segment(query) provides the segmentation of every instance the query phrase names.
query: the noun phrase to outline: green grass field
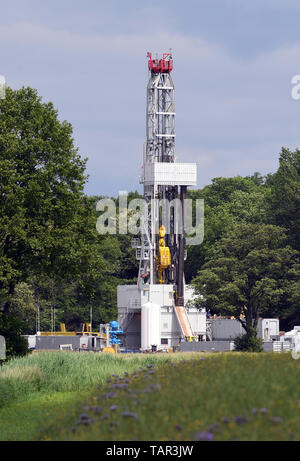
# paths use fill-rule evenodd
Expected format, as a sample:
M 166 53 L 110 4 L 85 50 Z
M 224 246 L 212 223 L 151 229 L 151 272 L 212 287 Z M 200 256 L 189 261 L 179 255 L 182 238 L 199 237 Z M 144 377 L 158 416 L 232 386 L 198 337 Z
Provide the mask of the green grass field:
M 109 354 L 79 353 L 61 351 L 59 352 L 39 352 L 26 357 L 11 360 L 1 367 L 0 372 L 0 441 L 33 440 L 39 440 L 43 431 L 47 431 L 47 427 L 61 418 L 71 418 L 83 404 L 98 386 L 103 386 L 110 375 L 131 372 L 143 364 L 151 363 L 159 365 L 171 357 L 135 355 L 129 356 L 114 356 Z
M 117 441 L 146 440 L 150 441 L 167 440 L 177 441 L 184 440 L 300 440 L 300 393 L 299 389 L 300 361 L 293 360 L 290 354 L 262 353 L 258 354 L 242 353 L 185 354 L 117 356 L 63 352 L 38 354 L 12 361 L 2 367 L 0 374 L 0 440 L 98 440 Z

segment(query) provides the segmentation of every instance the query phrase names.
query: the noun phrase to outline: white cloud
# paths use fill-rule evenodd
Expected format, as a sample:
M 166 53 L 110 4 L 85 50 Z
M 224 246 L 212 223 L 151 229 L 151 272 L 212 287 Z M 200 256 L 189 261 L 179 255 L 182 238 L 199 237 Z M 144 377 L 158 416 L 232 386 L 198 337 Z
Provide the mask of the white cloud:
M 217 54 L 220 58 L 224 53 L 216 44 L 209 43 L 200 38 L 187 36 L 165 31 L 156 31 L 155 33 L 125 34 L 81 34 L 72 32 L 69 30 L 58 30 L 24 22 L 10 25 L 0 26 L 0 39 L 1 43 L 12 43 L 42 45 L 47 45 L 56 48 L 74 52 L 83 51 L 87 53 L 97 53 L 110 55 L 117 54 L 132 56 L 140 55 L 141 52 L 146 54 L 147 49 L 159 52 L 164 52 L 171 47 L 176 51 L 176 56 L 183 58 L 190 59 L 197 57 L 204 59 L 209 59 Z
M 300 42 L 256 54 L 251 58 L 242 58 L 230 53 L 220 44 L 208 41 L 199 36 L 186 35 L 170 30 L 157 29 L 153 33 L 139 31 L 134 33 L 76 33 L 67 29 L 57 29 L 24 22 L 0 26 L 0 41 L 12 53 L 25 45 L 29 52 L 36 50 L 47 59 L 55 55 L 56 61 L 52 59 L 52 66 L 40 65 L 38 57 L 28 65 L 27 73 L 13 73 L 32 82 L 44 91 L 54 91 L 51 72 L 55 74 L 55 105 L 66 112 L 71 124 L 75 118 L 81 151 L 91 159 L 89 163 L 91 182 L 104 188 L 96 192 L 104 194 L 109 187 L 116 189 L 121 182 L 136 180 L 132 188 L 138 187 L 137 171 L 142 160 L 143 131 L 138 131 L 137 126 L 141 127 L 145 103 L 143 89 L 146 84 L 146 51 L 161 52 L 172 48 L 174 53 L 177 121 L 177 151 L 179 161 L 196 161 L 199 165 L 199 184 L 204 185 L 213 177 L 225 175 L 250 174 L 254 171 L 268 172 L 275 169 L 281 145 L 295 144 L 298 137 L 300 105 L 291 98 L 291 76 L 300 73 Z M 74 62 L 84 69 L 87 88 L 85 95 L 78 95 L 76 86 L 83 74 L 74 68 Z M 88 60 L 102 63 L 92 72 L 85 65 Z M 115 59 L 116 67 L 107 69 L 107 63 Z M 77 103 L 75 115 L 71 102 L 75 97 Z M 144 83 L 140 78 L 144 70 Z M 90 131 L 86 133 L 86 127 L 91 125 Z M 123 69 L 118 67 L 121 58 Z M 123 65 L 128 61 L 128 69 Z
M 66 29 L 56 29 L 26 22 L 0 26 L 0 40 L 2 44 L 25 44 L 37 46 L 45 45 L 62 51 L 75 52 L 94 53 L 109 56 L 116 55 L 130 58 L 146 54 L 147 50 L 160 53 L 167 51 L 171 47 L 178 62 L 189 61 L 190 67 L 186 68 L 188 72 L 198 71 L 197 66 L 203 66 L 209 63 L 212 69 L 219 69 L 220 77 L 225 69 L 225 73 L 230 69 L 232 73 L 243 74 L 246 65 L 248 73 L 279 71 L 287 66 L 296 65 L 300 62 L 300 42 L 289 46 L 283 46 L 271 51 L 256 54 L 253 58 L 246 61 L 230 54 L 225 48 L 218 44 L 204 39 L 199 36 L 186 35 L 166 30 L 156 30 L 152 33 L 144 32 L 128 34 L 75 33 Z

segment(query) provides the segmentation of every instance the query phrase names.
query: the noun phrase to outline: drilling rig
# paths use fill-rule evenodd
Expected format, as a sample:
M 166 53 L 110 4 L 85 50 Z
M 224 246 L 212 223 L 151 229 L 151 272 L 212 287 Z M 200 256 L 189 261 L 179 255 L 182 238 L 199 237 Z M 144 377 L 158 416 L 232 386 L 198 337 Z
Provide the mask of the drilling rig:
M 143 185 L 144 209 L 141 221 L 139 238 L 133 238 L 132 245 L 136 252 L 136 258 L 139 262 L 138 280 L 137 285 L 124 285 L 118 287 L 118 320 L 125 333 L 126 346 L 143 350 L 159 350 L 177 346 L 181 340 L 206 340 L 206 313 L 193 304 L 193 290 L 185 284 L 184 273 L 184 261 L 186 257 L 185 240 L 185 203 L 188 186 L 197 186 L 197 165 L 193 163 L 177 163 L 175 148 L 175 94 L 172 76 L 173 61 L 171 52 L 163 54 L 161 58 L 152 59 L 152 53 L 147 52 L 149 77 L 146 100 L 146 140 L 144 147 L 142 173 L 140 181 Z

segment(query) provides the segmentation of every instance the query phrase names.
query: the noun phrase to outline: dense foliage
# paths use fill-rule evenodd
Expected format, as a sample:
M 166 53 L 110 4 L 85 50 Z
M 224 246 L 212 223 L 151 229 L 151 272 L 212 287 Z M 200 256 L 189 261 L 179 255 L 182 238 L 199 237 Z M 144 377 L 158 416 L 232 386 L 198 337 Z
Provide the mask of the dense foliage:
M 101 197 L 88 197 L 83 193 L 87 178 L 85 171 L 86 161 L 79 156 L 72 137 L 72 126 L 66 121 L 61 122 L 52 103 L 44 103 L 34 89 L 26 88 L 14 91 L 8 87 L 6 98 L 0 101 L 0 303 L 1 314 L 0 335 L 11 318 L 19 322 L 15 330 L 27 334 L 35 333 L 38 327 L 42 330 L 59 329 L 59 323 L 65 323 L 68 330 L 77 330 L 92 317 L 95 327 L 116 317 L 116 288 L 118 284 L 135 283 L 137 274 L 137 264 L 129 235 L 98 235 L 96 228 L 97 217 L 96 204 Z M 186 282 L 193 284 L 198 294 L 203 295 L 198 299 L 213 313 L 240 318 L 248 335 L 254 329 L 259 315 L 278 316 L 281 320 L 281 328 L 288 328 L 300 322 L 299 304 L 300 300 L 299 226 L 300 222 L 300 150 L 292 152 L 283 148 L 280 154 L 278 171 L 263 177 L 258 173 L 248 177 L 214 178 L 209 186 L 189 192 L 189 198 L 204 198 L 205 208 L 204 242 L 200 245 L 190 246 L 185 267 Z M 128 199 L 140 197 L 136 191 L 129 194 Z M 118 200 L 114 198 L 115 203 L 118 210 Z
M 22 321 L 18 316 L 14 315 L 5 315 L 5 317 L 3 313 L 0 313 L 0 331 L 2 336 L 4 336 L 6 344 L 6 358 L 9 359 L 16 356 L 25 356 L 28 352 L 28 344 L 26 339 L 21 335 L 24 333 L 25 327 Z M 1 366 L 1 359 L 0 364 Z
M 296 229 L 300 211 L 299 191 L 300 185 L 300 151 L 291 152 L 283 148 L 279 158 L 279 167 L 276 173 L 263 177 L 257 172 L 252 177 L 218 178 L 212 179 L 212 184 L 199 191 L 193 191 L 194 196 L 205 199 L 205 236 L 203 245 L 199 247 L 191 247 L 187 274 L 198 293 L 205 297 L 199 299 L 199 304 L 204 304 L 214 315 L 233 316 L 241 322 L 247 335 L 243 341 L 255 342 L 257 321 L 260 316 L 280 317 L 282 329 L 289 328 L 299 322 L 299 303 L 300 273 L 298 236 Z
M 234 340 L 234 350 L 237 351 L 258 352 L 263 352 L 263 350 L 262 339 L 256 336 L 256 331 L 251 332 L 253 331 L 250 330 L 250 332 L 242 335 L 237 336 Z
M 90 312 L 92 306 L 94 323 L 107 321 L 116 315 L 116 287 L 118 283 L 125 283 L 127 275 L 131 278 L 132 270 L 127 235 L 121 240 L 114 236 L 99 235 L 95 227 L 97 216 L 95 206 L 97 198 L 86 196 L 83 191 L 87 178 L 85 173 L 86 161 L 79 156 L 72 137 L 72 126 L 66 121 L 61 122 L 52 103 L 44 103 L 34 89 L 26 88 L 14 91 L 7 87 L 6 98 L 0 101 L 0 308 L 7 325 L 11 316 L 19 318 L 22 334 L 35 333 L 37 325 L 36 316 L 39 307 L 41 330 L 53 328 L 51 313 L 55 310 L 55 330 L 62 321 L 71 329 L 79 329 L 81 324 L 90 320 Z M 5 330 L 1 327 L 0 334 Z

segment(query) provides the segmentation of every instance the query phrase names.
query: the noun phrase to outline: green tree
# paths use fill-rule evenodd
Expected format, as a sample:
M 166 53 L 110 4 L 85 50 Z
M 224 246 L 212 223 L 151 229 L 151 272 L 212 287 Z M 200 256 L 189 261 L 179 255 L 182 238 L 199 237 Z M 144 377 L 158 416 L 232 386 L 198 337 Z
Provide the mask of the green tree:
M 185 274 L 188 284 L 195 276 L 204 263 L 210 260 L 215 243 L 232 228 L 233 224 L 243 221 L 251 223 L 256 222 L 267 223 L 267 212 L 266 205 L 270 190 L 268 187 L 262 186 L 259 173 L 256 173 L 253 177 L 247 178 L 243 178 L 239 176 L 232 178 L 217 178 L 213 179 L 212 184 L 199 190 L 189 192 L 189 197 L 193 199 L 201 198 L 204 199 L 204 240 L 202 244 L 188 247 L 188 256 L 185 265 Z
M 8 359 L 12 358 L 16 356 L 23 356 L 29 353 L 28 344 L 27 339 L 22 336 L 24 330 L 24 326 L 22 322 L 19 317 L 14 314 L 10 314 L 9 316 L 5 316 L 1 311 L 0 313 L 0 335 L 5 337 L 6 345 L 6 358 Z
M 199 303 L 204 305 L 213 313 L 229 316 L 233 316 L 240 321 L 249 340 L 255 339 L 258 319 L 263 313 L 269 311 L 276 316 L 280 311 L 289 292 L 291 285 L 297 283 L 300 273 L 295 266 L 298 254 L 295 250 L 286 245 L 286 236 L 284 230 L 276 226 L 266 224 L 241 222 L 234 225 L 232 229 L 217 242 L 214 248 L 212 258 L 202 267 L 193 283 L 197 293 L 203 295 L 204 299 L 199 299 Z
M 81 259 L 79 255 L 82 249 L 78 231 L 84 216 L 83 189 L 86 180 L 85 173 L 85 161 L 80 158 L 74 145 L 71 125 L 65 121 L 60 122 L 52 103 L 43 103 L 35 90 L 26 87 L 15 91 L 7 87 L 6 98 L 0 101 L 0 182 L 1 186 L 0 203 L 1 235 L 0 260 L 0 290 L 4 311 L 8 313 L 15 287 L 17 283 L 26 281 L 30 274 L 46 273 L 55 277 L 63 276 L 77 269 L 76 261 Z
M 272 187 L 272 191 L 270 199 L 270 221 L 287 229 L 288 241 L 293 247 L 300 251 L 300 170 L 300 150 L 291 151 L 283 147 L 279 159 L 279 167 L 276 173 L 269 180 Z
M 12 301 L 10 314 L 14 315 L 19 318 L 23 326 L 23 334 L 34 334 L 36 325 L 36 306 L 34 294 L 33 290 L 29 283 L 21 282 L 16 285 L 13 296 Z
M 62 305 L 62 294 L 76 293 L 68 301 L 74 308 L 73 315 L 80 305 L 78 301 L 84 292 L 85 304 L 95 299 L 95 294 L 99 288 L 118 268 L 117 250 L 112 240 L 110 253 L 116 256 L 108 258 L 108 250 L 109 244 L 105 236 L 100 236 L 96 230 L 96 214 L 93 200 L 84 195 L 83 189 L 87 179 L 85 172 L 86 162 L 79 155 L 72 136 L 72 127 L 70 123 L 59 120 L 57 111 L 51 102 L 45 104 L 34 89 L 24 88 L 15 91 L 7 87 L 6 98 L 0 101 L 0 304 L 4 315 L 2 324 L 13 315 L 20 319 L 22 326 L 15 331 L 27 332 L 34 328 L 32 317 L 30 326 L 22 323 L 22 308 L 16 290 L 23 283 L 28 283 L 33 289 L 35 303 L 42 296 L 41 311 L 47 318 L 52 302 Z M 61 319 L 59 310 L 56 318 Z M 51 286 L 56 289 L 50 293 Z

